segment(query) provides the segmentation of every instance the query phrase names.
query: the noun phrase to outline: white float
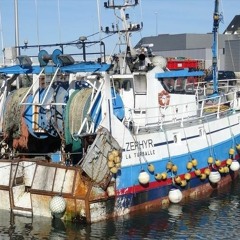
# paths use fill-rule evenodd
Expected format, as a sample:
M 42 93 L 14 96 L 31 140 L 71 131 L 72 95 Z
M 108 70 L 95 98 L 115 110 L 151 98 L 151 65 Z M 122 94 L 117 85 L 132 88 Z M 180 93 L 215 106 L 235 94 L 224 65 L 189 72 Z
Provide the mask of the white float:
M 61 218 L 61 213 L 62 215 L 65 211 L 66 207 L 66 203 L 65 199 L 61 196 L 55 196 L 51 199 L 49 207 L 51 212 L 53 216 L 57 217 L 60 216 Z
M 238 161 L 237 160 L 233 160 L 230 166 L 230 169 L 233 171 L 238 171 L 240 167 L 240 165 Z
M 221 180 L 221 176 L 219 172 L 217 171 L 211 171 L 209 175 L 209 181 L 213 183 L 217 183 Z
M 148 183 L 149 183 L 150 177 L 148 173 L 146 171 L 142 170 L 139 175 L 138 178 L 139 182 L 144 185 Z
M 169 200 L 173 203 L 179 203 L 182 199 L 182 193 L 179 189 L 175 188 L 172 188 L 169 192 L 169 196 L 168 194 Z

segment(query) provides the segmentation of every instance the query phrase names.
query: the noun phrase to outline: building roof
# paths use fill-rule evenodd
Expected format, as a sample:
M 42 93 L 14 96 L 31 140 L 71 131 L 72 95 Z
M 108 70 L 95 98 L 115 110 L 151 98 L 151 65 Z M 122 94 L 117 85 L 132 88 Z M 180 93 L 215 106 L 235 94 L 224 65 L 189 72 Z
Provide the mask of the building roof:
M 223 33 L 224 34 L 240 34 L 240 15 L 236 15 L 230 23 L 226 29 Z

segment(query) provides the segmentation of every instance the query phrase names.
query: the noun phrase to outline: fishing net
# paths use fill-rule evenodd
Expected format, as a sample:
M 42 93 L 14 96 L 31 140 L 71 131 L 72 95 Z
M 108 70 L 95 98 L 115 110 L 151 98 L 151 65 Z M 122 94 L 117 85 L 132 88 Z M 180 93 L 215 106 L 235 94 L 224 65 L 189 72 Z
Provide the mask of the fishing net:
M 3 125 L 3 132 L 6 137 L 19 138 L 21 135 L 21 125 L 22 115 L 21 111 L 22 107 L 19 104 L 27 92 L 29 88 L 21 88 L 17 90 L 16 90 L 9 95 L 6 101 L 4 114 Z
M 66 145 L 72 144 L 72 150 L 73 152 L 80 151 L 82 147 L 82 144 L 80 139 L 76 138 L 74 138 L 74 136 L 79 130 L 90 106 L 90 101 L 91 97 L 92 89 L 85 88 L 79 91 L 75 91 L 71 96 L 67 104 L 65 114 L 65 119 L 64 123 L 65 129 L 65 137 Z M 83 127 L 83 132 L 87 131 L 86 130 L 86 124 L 84 128 Z

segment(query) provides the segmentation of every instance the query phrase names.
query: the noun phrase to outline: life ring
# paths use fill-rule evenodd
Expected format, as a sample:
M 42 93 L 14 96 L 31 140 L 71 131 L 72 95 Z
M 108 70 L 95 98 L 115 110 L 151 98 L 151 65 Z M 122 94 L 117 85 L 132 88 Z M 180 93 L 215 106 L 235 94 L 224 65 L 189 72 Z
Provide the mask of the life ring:
M 170 101 L 170 96 L 169 94 L 166 90 L 162 90 L 159 94 L 158 92 L 158 101 L 160 106 L 164 107 L 169 105 Z

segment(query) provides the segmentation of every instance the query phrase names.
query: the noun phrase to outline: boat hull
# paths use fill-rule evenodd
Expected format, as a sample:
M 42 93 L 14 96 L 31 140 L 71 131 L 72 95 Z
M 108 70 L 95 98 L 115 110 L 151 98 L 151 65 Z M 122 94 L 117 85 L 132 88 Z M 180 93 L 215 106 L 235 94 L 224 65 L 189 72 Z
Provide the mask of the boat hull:
M 51 163 L 42 160 L 32 161 L 27 161 L 23 159 L 15 159 L 12 161 L 0 160 L 1 170 L 1 176 L 6 176 L 0 180 L 0 195 L 1 199 L 0 208 L 12 211 L 13 213 L 31 216 L 60 217 L 67 221 L 82 221 L 90 223 L 108 219 L 127 214 L 135 211 L 160 207 L 165 207 L 170 204 L 168 192 L 173 188 L 172 180 L 168 179 L 159 185 L 155 186 L 150 189 L 146 185 L 145 189 L 135 193 L 123 194 L 117 190 L 114 182 L 105 190 L 96 185 L 77 167 L 69 167 Z M 185 187 L 176 186 L 180 189 L 183 195 L 183 201 L 200 198 L 208 196 L 213 191 L 221 189 L 235 179 L 238 175 L 238 171 L 235 172 L 231 171 L 227 174 L 222 174 L 221 180 L 215 184 L 210 183 L 208 179 L 202 181 L 196 176 L 191 179 Z M 60 216 L 56 216 L 51 210 L 50 205 L 54 196 L 60 196 L 66 202 L 66 207 Z

